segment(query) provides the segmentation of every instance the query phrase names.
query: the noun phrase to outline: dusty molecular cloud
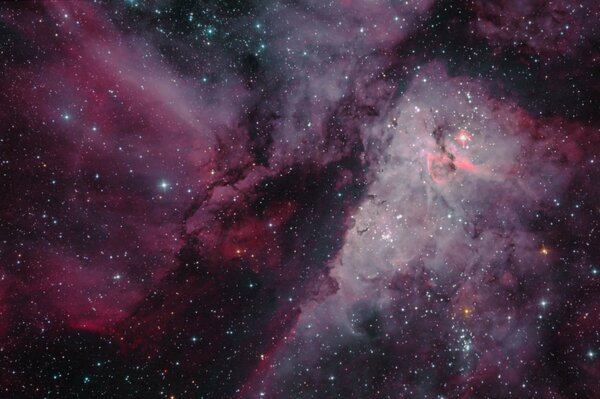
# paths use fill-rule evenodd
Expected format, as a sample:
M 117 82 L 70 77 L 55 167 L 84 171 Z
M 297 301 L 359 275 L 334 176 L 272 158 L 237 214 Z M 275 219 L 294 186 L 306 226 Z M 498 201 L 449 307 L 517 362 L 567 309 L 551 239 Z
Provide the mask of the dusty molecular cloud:
M 0 4 L 0 185 L 0 398 L 312 398 L 462 398 L 597 398 L 600 394 L 600 163 L 599 5 L 595 0 L 546 2 L 534 1 L 366 0 L 190 1 L 176 0 L 58 1 L 7 2 Z

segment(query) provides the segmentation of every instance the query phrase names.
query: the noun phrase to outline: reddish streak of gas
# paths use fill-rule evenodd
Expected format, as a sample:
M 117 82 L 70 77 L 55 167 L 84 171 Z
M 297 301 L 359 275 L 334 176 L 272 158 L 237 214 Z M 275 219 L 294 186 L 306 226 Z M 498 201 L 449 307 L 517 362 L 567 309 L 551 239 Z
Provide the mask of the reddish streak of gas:
M 466 157 L 458 157 L 454 162 L 457 169 L 461 170 L 465 170 L 471 172 L 476 172 L 479 168 L 479 167 L 470 162 Z
M 427 156 L 427 168 L 432 180 L 436 183 L 441 184 L 450 179 L 451 175 L 455 173 L 456 171 L 461 170 L 474 173 L 479 172 L 481 168 L 475 165 L 466 157 L 456 157 L 453 161 L 447 153 L 429 153 Z

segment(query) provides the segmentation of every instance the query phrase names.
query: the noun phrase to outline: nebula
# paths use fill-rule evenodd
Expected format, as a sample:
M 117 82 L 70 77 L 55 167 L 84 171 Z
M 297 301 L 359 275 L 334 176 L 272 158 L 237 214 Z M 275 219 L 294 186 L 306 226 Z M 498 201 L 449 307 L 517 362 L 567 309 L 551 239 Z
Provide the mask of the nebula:
M 600 195 L 599 40 L 600 5 L 593 1 L 453 1 L 437 0 L 243 1 L 123 0 L 0 3 L 1 137 L 0 397 L 13 398 L 556 398 L 597 398 L 600 394 Z

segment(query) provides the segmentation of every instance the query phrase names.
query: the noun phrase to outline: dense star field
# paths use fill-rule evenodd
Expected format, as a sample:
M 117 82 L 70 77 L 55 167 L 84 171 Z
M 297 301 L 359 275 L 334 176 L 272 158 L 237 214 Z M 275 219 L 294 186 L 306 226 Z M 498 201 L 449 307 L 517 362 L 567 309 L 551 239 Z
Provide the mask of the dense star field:
M 550 399 L 600 398 L 600 3 L 595 0 L 229 0 L 211 1 L 155 0 L 75 1 L 4 2 L 0 4 L 0 398 L 163 398 L 246 399 L 413 398 L 426 399 L 535 398 Z

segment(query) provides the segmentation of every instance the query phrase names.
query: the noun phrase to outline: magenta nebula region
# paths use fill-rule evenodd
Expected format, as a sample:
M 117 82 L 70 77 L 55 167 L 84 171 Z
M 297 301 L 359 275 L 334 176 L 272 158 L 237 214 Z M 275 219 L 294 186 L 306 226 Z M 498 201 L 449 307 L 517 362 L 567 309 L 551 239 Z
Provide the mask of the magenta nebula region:
M 0 398 L 329 399 L 335 398 L 428 399 L 555 399 L 600 398 L 600 3 L 595 0 L 113 0 L 28 1 L 0 2 Z

